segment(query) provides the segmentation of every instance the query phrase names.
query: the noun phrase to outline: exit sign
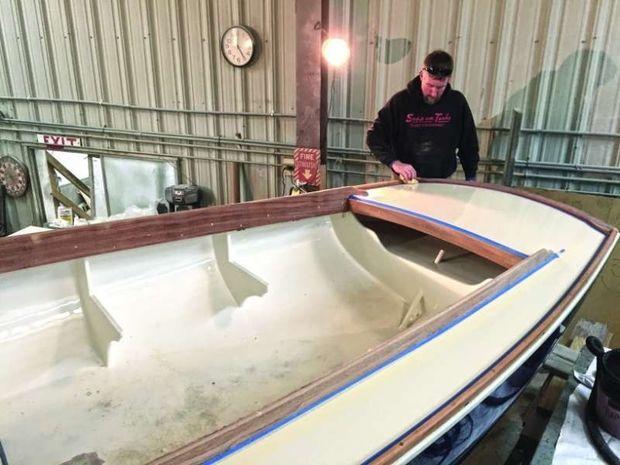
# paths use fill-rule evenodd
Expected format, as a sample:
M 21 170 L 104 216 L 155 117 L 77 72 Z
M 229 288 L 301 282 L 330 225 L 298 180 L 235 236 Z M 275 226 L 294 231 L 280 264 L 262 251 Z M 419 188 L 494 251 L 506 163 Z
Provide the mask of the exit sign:
M 70 136 L 59 135 L 37 134 L 37 138 L 38 142 L 54 148 L 77 147 L 81 146 L 81 139 L 76 137 Z

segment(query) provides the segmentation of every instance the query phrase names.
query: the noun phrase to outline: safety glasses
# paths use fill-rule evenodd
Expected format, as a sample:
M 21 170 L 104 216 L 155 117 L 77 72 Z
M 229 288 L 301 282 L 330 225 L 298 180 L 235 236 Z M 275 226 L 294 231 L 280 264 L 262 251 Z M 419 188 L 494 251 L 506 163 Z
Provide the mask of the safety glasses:
M 452 70 L 447 68 L 439 67 L 427 66 L 423 68 L 423 69 L 433 76 L 442 78 L 447 77 L 448 77 L 452 74 Z

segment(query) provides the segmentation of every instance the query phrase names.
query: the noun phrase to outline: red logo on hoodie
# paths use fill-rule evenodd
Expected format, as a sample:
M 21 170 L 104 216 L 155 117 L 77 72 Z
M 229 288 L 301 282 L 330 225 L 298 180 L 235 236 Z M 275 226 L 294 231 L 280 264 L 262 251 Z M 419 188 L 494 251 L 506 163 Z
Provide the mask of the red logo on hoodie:
M 407 114 L 405 121 L 409 126 L 413 128 L 432 127 L 443 127 L 451 121 L 451 113 L 446 113 L 439 112 L 432 115 L 416 115 L 412 113 Z

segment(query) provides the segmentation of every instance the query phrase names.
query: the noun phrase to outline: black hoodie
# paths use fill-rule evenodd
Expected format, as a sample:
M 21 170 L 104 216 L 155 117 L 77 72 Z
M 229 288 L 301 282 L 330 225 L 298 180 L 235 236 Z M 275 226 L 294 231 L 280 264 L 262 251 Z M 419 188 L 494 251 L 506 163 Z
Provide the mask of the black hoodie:
M 413 165 L 420 177 L 435 178 L 446 178 L 453 174 L 456 169 L 456 149 L 467 179 L 475 178 L 479 157 L 479 149 L 474 120 L 465 97 L 448 85 L 439 101 L 431 106 L 424 101 L 421 89 L 421 81 L 419 76 L 408 83 L 407 88 L 395 94 L 381 110 L 367 134 L 367 144 L 373 154 L 383 163 L 389 166 L 396 160 Z

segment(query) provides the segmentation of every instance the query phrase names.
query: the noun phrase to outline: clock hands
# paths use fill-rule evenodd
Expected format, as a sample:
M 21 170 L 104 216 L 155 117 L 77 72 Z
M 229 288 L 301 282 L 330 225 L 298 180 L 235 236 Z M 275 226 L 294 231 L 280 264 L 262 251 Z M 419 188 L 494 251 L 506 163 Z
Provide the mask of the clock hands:
M 240 26 L 233 26 L 226 31 L 222 37 L 220 48 L 225 59 L 234 66 L 241 67 L 248 65 L 256 54 L 255 45 L 255 40 L 251 32 Z

